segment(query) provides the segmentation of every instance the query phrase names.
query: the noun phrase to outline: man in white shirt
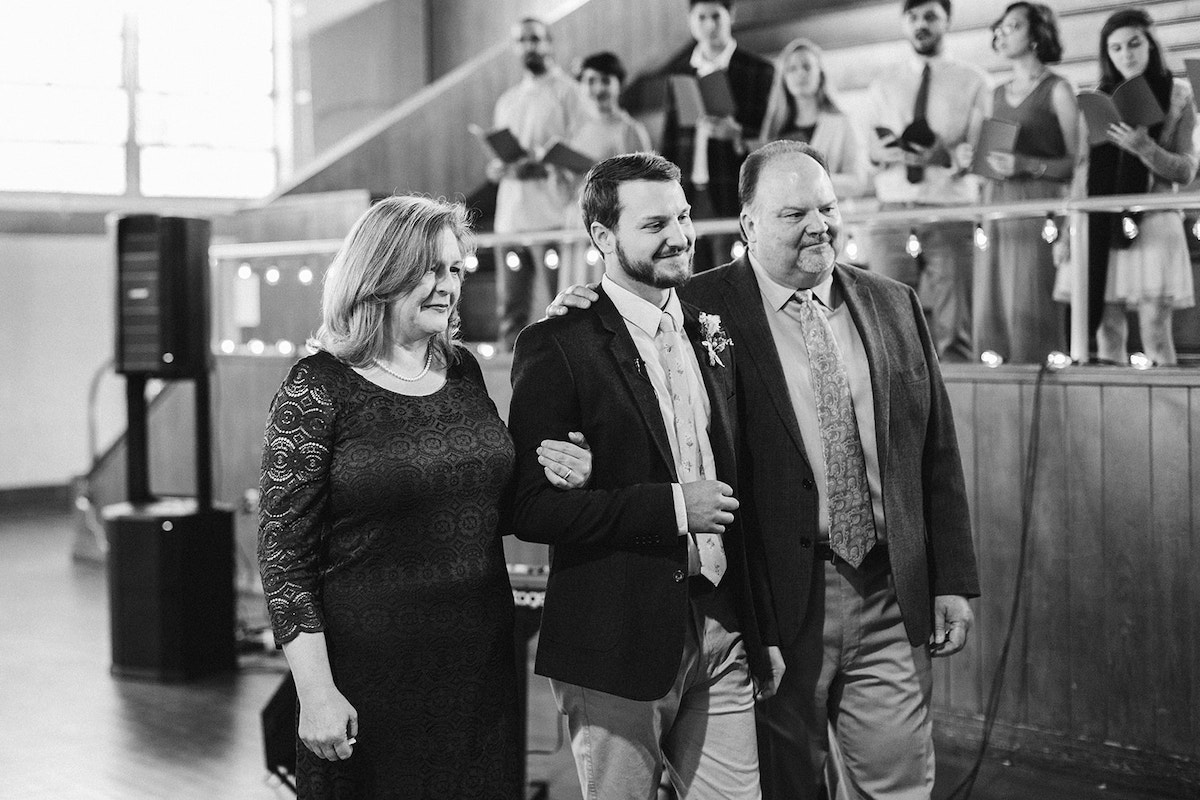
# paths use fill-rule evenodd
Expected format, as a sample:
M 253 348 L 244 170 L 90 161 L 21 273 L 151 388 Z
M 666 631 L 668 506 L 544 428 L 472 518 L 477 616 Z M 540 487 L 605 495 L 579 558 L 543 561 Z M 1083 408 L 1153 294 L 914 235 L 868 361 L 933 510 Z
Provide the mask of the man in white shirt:
M 568 141 L 588 113 L 577 84 L 554 62 L 550 30 L 542 21 L 527 17 L 515 27 L 515 42 L 524 70 L 521 81 L 501 95 L 494 110 L 494 128 L 508 128 L 530 156 L 509 164 L 495 158 L 488 166 L 489 179 L 499 182 L 494 229 L 499 234 L 561 229 L 564 209 L 573 199 L 569 177 L 538 160 L 553 139 Z M 505 249 L 496 253 L 498 307 L 501 345 L 509 350 L 521 329 L 528 323 L 536 276 L 539 272 L 552 296 L 556 290 L 556 275 L 544 265 L 544 246 Z M 514 267 L 506 262 L 510 251 L 520 260 Z
M 944 56 L 944 38 L 950 26 L 951 0 L 904 0 L 902 26 L 914 52 L 905 61 L 885 69 L 870 87 L 868 116 L 871 159 L 876 166 L 875 190 L 883 208 L 966 205 L 978 201 L 975 180 L 958 172 L 953 163 L 951 152 L 966 139 L 972 108 L 989 85 L 982 69 Z M 875 271 L 918 288 L 930 316 L 930 327 L 939 357 L 946 360 L 968 361 L 972 356 L 971 329 L 971 282 L 973 258 L 973 226 L 970 221 L 867 228 L 862 259 Z M 914 256 L 908 239 L 915 232 L 921 251 Z

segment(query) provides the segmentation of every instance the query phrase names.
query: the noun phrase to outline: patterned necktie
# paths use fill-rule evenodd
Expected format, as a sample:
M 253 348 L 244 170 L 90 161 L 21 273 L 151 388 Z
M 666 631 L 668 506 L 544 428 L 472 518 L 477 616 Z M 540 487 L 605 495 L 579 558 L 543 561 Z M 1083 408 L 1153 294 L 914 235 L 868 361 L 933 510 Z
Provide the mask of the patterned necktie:
M 931 75 L 931 64 L 927 61 L 924 66 L 920 83 L 914 105 L 914 126 L 918 121 L 925 122 L 927 110 Z M 906 168 L 906 177 L 909 183 L 919 183 L 924 179 L 925 171 L 923 166 L 911 165 Z
M 864 456 L 852 400 L 846 368 L 829 322 L 810 291 L 797 292 L 803 337 L 809 357 L 810 369 L 825 464 L 830 546 L 835 553 L 857 569 L 876 540 L 873 514 Z
M 677 470 L 680 481 L 685 483 L 706 479 L 693 407 L 688 397 L 685 360 L 683 350 L 688 344 L 680 335 L 670 314 L 662 313 L 657 340 L 670 394 L 678 452 L 676 456 Z M 720 534 L 692 533 L 700 562 L 700 573 L 716 586 L 726 570 L 726 559 Z

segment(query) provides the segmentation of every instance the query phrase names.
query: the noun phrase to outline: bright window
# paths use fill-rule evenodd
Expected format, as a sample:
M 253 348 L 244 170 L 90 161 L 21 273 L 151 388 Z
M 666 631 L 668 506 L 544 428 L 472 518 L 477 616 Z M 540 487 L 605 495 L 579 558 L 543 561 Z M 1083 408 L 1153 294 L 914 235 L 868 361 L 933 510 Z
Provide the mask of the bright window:
M 273 189 L 278 179 L 272 0 L 5 0 L 5 21 L 0 27 L 0 191 L 75 193 L 167 197 L 262 197 Z

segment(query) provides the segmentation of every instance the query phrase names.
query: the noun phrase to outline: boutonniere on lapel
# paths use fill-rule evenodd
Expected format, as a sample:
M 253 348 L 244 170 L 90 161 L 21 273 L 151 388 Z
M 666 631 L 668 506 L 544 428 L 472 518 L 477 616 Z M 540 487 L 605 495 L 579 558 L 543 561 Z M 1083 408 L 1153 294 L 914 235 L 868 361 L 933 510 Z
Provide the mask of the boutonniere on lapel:
M 710 366 L 725 366 L 717 354 L 722 352 L 728 347 L 734 344 L 722 326 L 720 316 L 714 314 L 700 313 L 698 317 L 701 328 L 703 339 L 702 343 L 708 355 Z

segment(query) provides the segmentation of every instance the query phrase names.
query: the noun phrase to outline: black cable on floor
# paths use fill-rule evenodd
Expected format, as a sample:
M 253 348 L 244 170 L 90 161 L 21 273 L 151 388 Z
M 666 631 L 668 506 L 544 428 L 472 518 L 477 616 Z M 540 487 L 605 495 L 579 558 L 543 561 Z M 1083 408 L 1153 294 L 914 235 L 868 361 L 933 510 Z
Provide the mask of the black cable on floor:
M 1021 524 L 1017 572 L 1004 642 L 993 675 L 985 709 L 983 731 L 979 749 L 971 769 L 949 795 L 947 800 L 969 800 L 983 763 L 999 709 L 1011 644 L 1017 626 L 1027 570 L 1026 559 L 1030 535 L 1034 492 L 1036 483 L 1042 409 L 1041 399 L 1044 380 L 1051 367 L 1043 363 L 1036 377 L 1022 491 Z

